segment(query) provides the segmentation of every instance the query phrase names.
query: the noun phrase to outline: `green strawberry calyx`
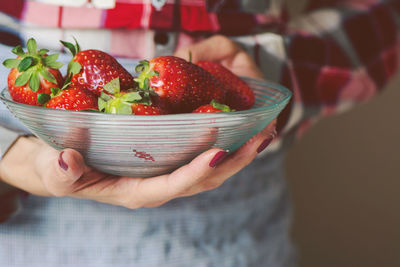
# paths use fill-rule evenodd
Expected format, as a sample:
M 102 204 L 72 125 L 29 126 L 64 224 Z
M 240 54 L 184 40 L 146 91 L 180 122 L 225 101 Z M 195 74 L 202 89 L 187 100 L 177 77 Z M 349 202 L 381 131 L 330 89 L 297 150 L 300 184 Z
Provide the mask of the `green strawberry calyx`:
M 73 60 L 74 58 L 81 50 L 80 46 L 76 39 L 73 37 L 75 44 L 61 40 L 60 41 L 62 45 L 70 51 L 73 57 L 69 63 L 68 62 L 67 74 L 66 78 L 62 87 L 61 90 L 63 90 L 68 87 L 71 83 L 71 82 L 73 75 L 77 74 L 81 71 L 82 67 L 80 63 Z
M 135 68 L 135 72 L 140 74 L 139 75 L 138 77 L 134 79 L 138 84 L 140 91 L 143 92 L 148 98 L 151 94 L 152 95 L 156 94 L 150 86 L 150 79 L 155 76 L 159 77 L 159 73 L 151 68 L 150 65 L 149 61 L 145 60 L 141 60 L 143 61 L 139 61 L 139 63 Z
M 48 69 L 57 69 L 61 68 L 64 64 L 57 61 L 59 54 L 54 54 L 48 55 L 49 49 L 38 49 L 36 41 L 31 37 L 27 42 L 27 52 L 19 45 L 13 48 L 11 52 L 18 56 L 14 59 L 7 59 L 3 61 L 3 65 L 8 68 L 16 68 L 21 74 L 17 77 L 14 86 L 22 86 L 28 84 L 32 91 L 37 92 L 40 86 L 40 82 L 41 78 L 42 78 L 52 83 L 57 84 L 57 81 L 53 74 Z
M 40 105 L 45 106 L 46 103 L 51 99 L 57 96 L 61 93 L 62 90 L 60 88 L 56 87 L 57 88 L 50 88 L 51 92 L 51 94 L 43 93 L 39 93 L 37 96 L 37 100 Z
M 215 108 L 221 110 L 218 112 L 234 112 L 235 110 L 230 108 L 229 106 L 222 104 L 218 103 L 214 98 L 210 103 L 210 105 L 211 105 Z
M 132 114 L 132 103 L 138 103 L 147 105 L 151 105 L 151 98 L 144 96 L 142 92 L 133 90 L 123 91 L 121 93 L 120 86 L 120 82 L 119 78 L 117 78 L 104 85 L 104 91 L 102 91 L 100 96 L 98 99 L 98 106 L 99 110 L 106 113 L 117 114 Z

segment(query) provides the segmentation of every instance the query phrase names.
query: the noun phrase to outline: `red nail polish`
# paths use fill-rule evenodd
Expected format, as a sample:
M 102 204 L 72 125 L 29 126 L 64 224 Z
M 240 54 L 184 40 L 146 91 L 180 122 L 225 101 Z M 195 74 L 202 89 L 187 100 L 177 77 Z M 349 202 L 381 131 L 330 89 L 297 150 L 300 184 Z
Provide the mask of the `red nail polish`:
M 257 149 L 257 153 L 261 153 L 271 142 L 273 138 L 269 137 L 270 138 L 265 139 L 260 145 Z
M 59 156 L 58 162 L 60 167 L 65 171 L 69 170 L 68 169 L 68 166 L 64 160 L 63 160 L 62 156 L 64 152 L 65 151 L 62 151 Z
M 209 165 L 209 166 L 213 168 L 214 167 L 218 164 L 227 156 L 228 152 L 224 151 L 219 151 L 210 162 Z

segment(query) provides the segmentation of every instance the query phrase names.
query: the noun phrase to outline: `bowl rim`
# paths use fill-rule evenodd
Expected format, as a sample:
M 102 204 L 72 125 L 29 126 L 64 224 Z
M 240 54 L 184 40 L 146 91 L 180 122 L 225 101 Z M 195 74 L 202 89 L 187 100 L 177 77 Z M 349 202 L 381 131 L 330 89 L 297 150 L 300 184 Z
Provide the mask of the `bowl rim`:
M 167 120 L 180 119 L 178 120 L 186 119 L 190 120 L 192 118 L 218 118 L 232 116 L 242 115 L 255 114 L 261 111 L 272 110 L 284 103 L 287 104 L 292 96 L 292 92 L 283 85 L 265 80 L 258 79 L 247 77 L 240 77 L 247 82 L 262 86 L 271 88 L 280 91 L 283 95 L 282 99 L 270 105 L 239 111 L 223 113 L 190 113 L 168 114 L 164 115 L 140 116 L 141 115 L 134 116 L 127 114 L 111 114 L 99 112 L 65 110 L 55 109 L 47 109 L 49 112 L 74 114 L 78 114 L 85 115 L 96 118 L 105 116 L 109 119 L 114 118 L 125 118 L 123 119 L 131 118 L 136 120 L 139 116 L 141 120 Z M 16 102 L 7 98 L 5 94 L 9 91 L 7 86 L 0 92 L 0 98 L 6 105 L 9 104 L 19 106 L 23 108 L 43 110 L 43 106 L 34 106 Z

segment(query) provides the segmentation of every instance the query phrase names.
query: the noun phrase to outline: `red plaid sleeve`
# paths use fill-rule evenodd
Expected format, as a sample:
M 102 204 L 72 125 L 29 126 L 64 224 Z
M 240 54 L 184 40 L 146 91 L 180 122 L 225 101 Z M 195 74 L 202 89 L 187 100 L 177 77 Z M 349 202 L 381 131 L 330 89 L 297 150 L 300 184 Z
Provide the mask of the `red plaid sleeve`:
M 400 1 L 365 1 L 360 5 L 360 1 L 333 1 L 337 4 L 327 5 L 293 21 L 288 28 L 288 34 L 282 37 L 285 54 L 280 70 L 280 75 L 274 77 L 276 81 L 283 84 L 292 89 L 294 94 L 290 117 L 284 118 L 286 125 L 284 132 L 294 133 L 298 136 L 302 135 L 306 129 L 321 117 L 346 110 L 355 104 L 367 101 L 384 87 L 396 71 L 398 67 L 398 27 L 397 23 L 400 6 Z M 259 52 L 256 57 L 263 57 L 263 53 Z M 264 59 L 258 59 L 260 63 Z M 321 1 L 326 3 L 330 1 Z

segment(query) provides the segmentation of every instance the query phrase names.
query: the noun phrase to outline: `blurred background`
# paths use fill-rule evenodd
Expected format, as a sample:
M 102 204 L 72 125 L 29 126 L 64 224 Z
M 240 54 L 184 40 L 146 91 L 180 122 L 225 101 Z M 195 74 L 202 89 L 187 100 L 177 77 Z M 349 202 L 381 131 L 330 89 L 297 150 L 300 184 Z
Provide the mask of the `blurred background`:
M 294 204 L 294 221 L 292 234 L 299 253 L 300 267 L 335 267 L 360 266 L 365 267 L 400 266 L 400 102 L 400 74 L 398 74 L 380 95 L 368 103 L 358 106 L 345 114 L 324 119 L 311 129 L 291 150 L 287 159 L 287 174 Z

